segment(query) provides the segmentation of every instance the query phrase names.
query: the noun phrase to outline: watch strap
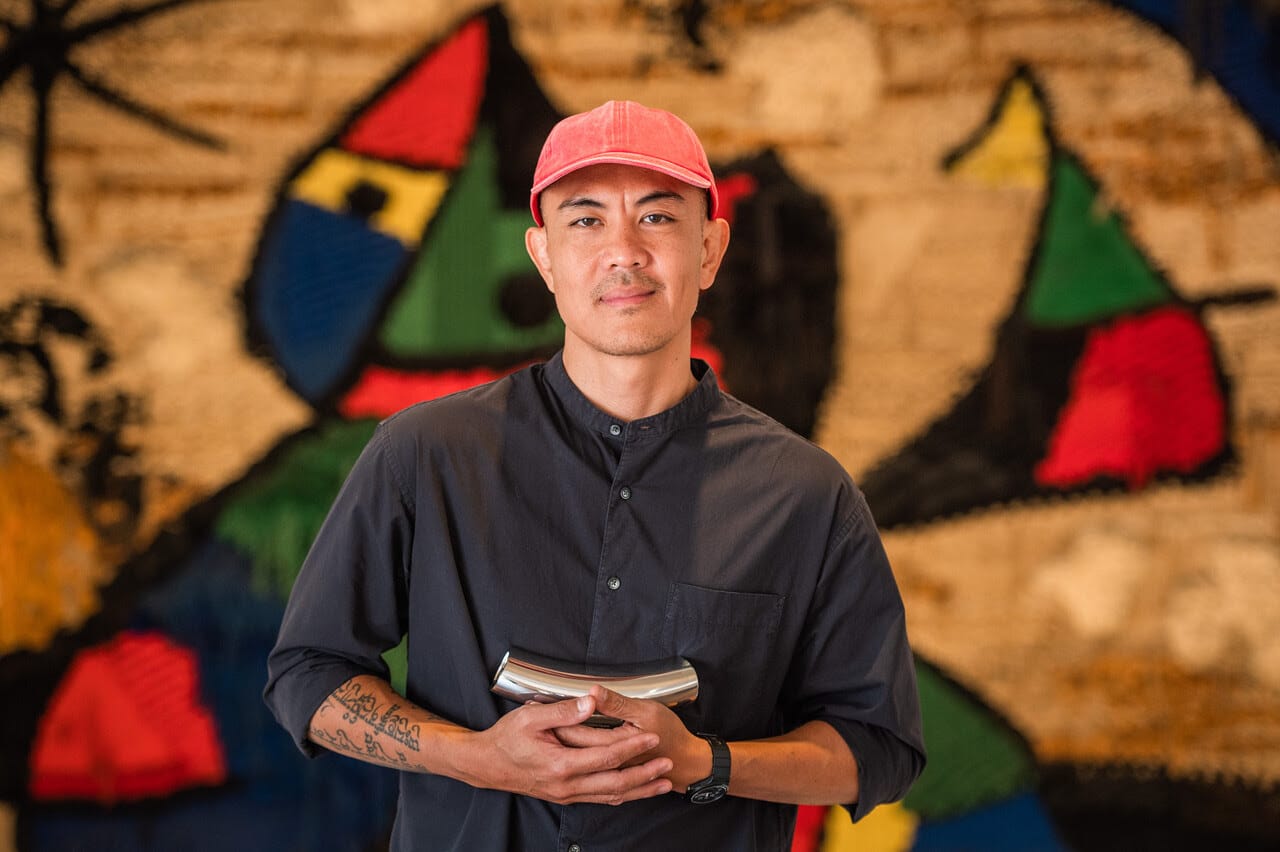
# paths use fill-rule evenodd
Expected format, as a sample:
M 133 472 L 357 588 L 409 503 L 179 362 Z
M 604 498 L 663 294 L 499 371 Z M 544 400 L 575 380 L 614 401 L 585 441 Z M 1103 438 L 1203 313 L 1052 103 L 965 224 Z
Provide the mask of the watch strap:
M 728 746 L 721 737 L 711 734 L 700 733 L 697 735 L 704 739 L 711 745 L 712 755 L 712 768 L 710 779 L 714 782 L 728 786 L 731 768 L 731 756 Z
M 701 780 L 690 784 L 686 792 L 686 798 L 693 803 L 702 804 L 719 800 L 726 795 L 731 773 L 731 756 L 729 748 L 722 738 L 714 734 L 699 733 L 695 734 L 709 743 L 712 753 L 711 775 Z

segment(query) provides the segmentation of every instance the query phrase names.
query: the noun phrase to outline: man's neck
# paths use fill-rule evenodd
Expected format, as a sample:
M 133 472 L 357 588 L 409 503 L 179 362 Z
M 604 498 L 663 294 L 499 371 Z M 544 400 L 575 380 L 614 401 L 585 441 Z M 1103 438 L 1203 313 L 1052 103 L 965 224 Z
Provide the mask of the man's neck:
M 685 398 L 698 384 L 690 369 L 690 354 L 686 346 L 683 352 L 677 347 L 641 356 L 610 356 L 592 351 L 585 351 L 567 344 L 564 351 L 563 362 L 570 379 L 589 401 L 599 409 L 625 422 L 641 419 L 669 409 Z

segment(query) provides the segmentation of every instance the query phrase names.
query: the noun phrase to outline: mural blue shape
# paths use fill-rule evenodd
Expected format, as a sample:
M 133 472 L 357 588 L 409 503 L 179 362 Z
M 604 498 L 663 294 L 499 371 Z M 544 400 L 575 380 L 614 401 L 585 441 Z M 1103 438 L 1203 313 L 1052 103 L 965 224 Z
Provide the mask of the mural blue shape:
M 1280 144 L 1280 17 L 1271 17 L 1269 28 L 1264 18 L 1245 0 L 1219 0 L 1213 4 L 1220 29 L 1205 34 L 1204 67 L 1256 122 L 1273 144 Z M 1183 15 L 1196 5 L 1177 0 L 1115 0 L 1116 4 L 1149 20 L 1186 45 L 1187 21 Z M 1212 26 L 1212 17 L 1205 26 Z
M 1069 848 L 1059 839 L 1038 797 L 1032 792 L 1003 801 L 996 805 L 980 809 L 952 819 L 922 824 L 917 833 L 912 852 L 1068 852 Z
M 313 403 L 325 396 L 346 371 L 410 254 L 397 239 L 371 229 L 359 218 L 334 212 L 291 198 L 278 209 L 278 226 L 268 229 L 255 270 L 253 316 L 292 387 Z

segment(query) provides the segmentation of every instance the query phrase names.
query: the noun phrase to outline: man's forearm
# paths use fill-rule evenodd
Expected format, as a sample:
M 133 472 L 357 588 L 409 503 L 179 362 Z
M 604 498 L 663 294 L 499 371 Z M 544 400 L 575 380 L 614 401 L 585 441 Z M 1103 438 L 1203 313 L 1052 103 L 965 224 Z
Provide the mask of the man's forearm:
M 448 744 L 462 739 L 471 732 L 407 701 L 393 690 L 387 682 L 372 675 L 361 675 L 349 679 L 328 696 L 312 716 L 309 731 L 311 741 L 332 751 L 380 765 L 401 770 L 454 775 L 448 760 Z
M 858 765 L 845 741 L 831 725 L 813 720 L 782 736 L 758 740 L 729 742 L 732 761 L 729 795 L 794 804 L 851 804 L 859 799 Z M 708 755 L 707 770 L 701 778 L 710 773 L 710 760 Z

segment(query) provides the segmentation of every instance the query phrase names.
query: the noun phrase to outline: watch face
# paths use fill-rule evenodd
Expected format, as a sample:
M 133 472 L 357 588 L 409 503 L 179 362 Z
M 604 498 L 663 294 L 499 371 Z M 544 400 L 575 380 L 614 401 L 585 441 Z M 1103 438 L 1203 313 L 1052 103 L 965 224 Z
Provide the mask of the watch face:
M 699 804 L 703 804 L 717 801 L 725 796 L 727 792 L 727 787 L 723 785 L 711 785 L 700 789 L 690 795 L 689 799 L 692 803 Z

